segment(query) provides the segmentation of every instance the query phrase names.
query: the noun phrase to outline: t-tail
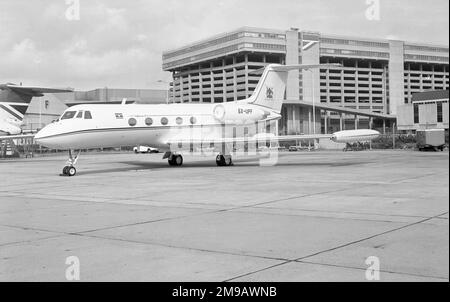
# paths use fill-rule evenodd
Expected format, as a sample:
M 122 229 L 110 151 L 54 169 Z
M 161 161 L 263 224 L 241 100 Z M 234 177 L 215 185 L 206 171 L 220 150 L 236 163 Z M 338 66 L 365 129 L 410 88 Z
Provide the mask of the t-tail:
M 285 98 L 285 94 L 288 76 L 289 71 L 296 70 L 302 70 L 320 68 L 340 67 L 340 64 L 328 64 L 306 65 L 288 65 L 270 64 L 264 68 L 264 71 L 252 95 L 246 102 L 268 108 L 280 114 L 282 105 Z
M 21 126 L 23 124 L 24 116 L 28 108 L 33 97 L 40 97 L 44 95 L 44 93 L 52 93 L 73 92 L 73 89 L 69 88 L 52 88 L 36 87 L 16 85 L 9 83 L 5 84 L 0 84 L 0 133 L 5 133 L 10 135 L 14 135 L 22 133 Z

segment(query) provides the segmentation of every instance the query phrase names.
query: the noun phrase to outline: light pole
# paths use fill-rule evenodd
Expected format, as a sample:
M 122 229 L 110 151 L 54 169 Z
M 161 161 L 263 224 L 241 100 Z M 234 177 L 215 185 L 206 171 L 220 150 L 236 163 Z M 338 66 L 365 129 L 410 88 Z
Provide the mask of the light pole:
M 312 114 L 313 126 L 312 126 L 314 136 L 316 133 L 316 126 L 315 107 L 315 79 L 313 69 L 305 69 L 311 73 L 312 91 Z M 310 134 L 311 134 L 311 129 L 309 130 Z
M 315 107 L 315 79 L 314 72 L 313 70 L 309 70 L 311 71 L 312 81 L 312 100 L 313 108 L 312 106 L 313 114 L 313 133 L 315 136 L 316 132 L 316 124 Z

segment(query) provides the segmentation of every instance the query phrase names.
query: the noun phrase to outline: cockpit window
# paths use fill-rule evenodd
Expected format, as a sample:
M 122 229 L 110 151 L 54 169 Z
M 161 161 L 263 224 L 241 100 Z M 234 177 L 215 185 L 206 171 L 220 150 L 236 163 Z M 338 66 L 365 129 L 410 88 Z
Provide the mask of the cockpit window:
M 90 111 L 85 111 L 84 116 L 85 119 L 92 119 L 92 116 Z
M 76 117 L 77 118 L 82 118 L 83 116 L 83 111 L 79 111 Z
M 65 112 L 61 118 L 61 120 L 70 119 L 71 119 L 75 116 L 76 112 L 77 111 L 68 111 L 66 112 Z

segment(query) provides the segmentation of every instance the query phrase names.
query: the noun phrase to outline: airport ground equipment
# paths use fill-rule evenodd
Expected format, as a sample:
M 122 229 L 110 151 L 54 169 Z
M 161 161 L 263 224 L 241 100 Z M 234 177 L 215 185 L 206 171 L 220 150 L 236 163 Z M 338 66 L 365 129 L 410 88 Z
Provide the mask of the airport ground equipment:
M 4 140 L 0 140 L 0 158 L 6 158 L 19 157 L 19 154 L 17 150 L 16 146 L 13 141 L 14 140 L 5 139 Z
M 425 130 L 418 130 L 416 134 L 417 144 L 417 148 L 421 151 L 429 149 L 432 149 L 436 151 L 440 150 L 443 151 L 445 146 L 445 130 L 443 129 L 429 129 Z

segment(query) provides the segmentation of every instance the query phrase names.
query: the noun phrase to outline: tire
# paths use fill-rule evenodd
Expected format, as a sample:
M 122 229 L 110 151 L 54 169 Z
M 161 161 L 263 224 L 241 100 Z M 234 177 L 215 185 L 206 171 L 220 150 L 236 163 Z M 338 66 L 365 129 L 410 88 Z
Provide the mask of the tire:
M 71 177 L 76 175 L 76 171 L 75 167 L 68 167 L 67 171 L 67 175 Z
M 225 166 L 225 160 L 224 156 L 219 154 L 218 156 L 217 154 L 216 161 L 217 166 Z
M 174 162 L 176 166 L 182 166 L 183 162 L 183 157 L 181 155 L 177 155 L 176 157 L 175 155 Z
M 170 166 L 181 166 L 183 163 L 183 157 L 180 155 L 175 155 L 170 159 L 168 159 L 168 162 Z
M 68 168 L 70 167 L 66 166 L 63 168 L 62 174 L 64 175 L 68 175 Z
M 225 167 L 226 166 L 231 166 L 233 163 L 232 164 L 232 160 L 231 156 L 228 156 L 224 158 Z

